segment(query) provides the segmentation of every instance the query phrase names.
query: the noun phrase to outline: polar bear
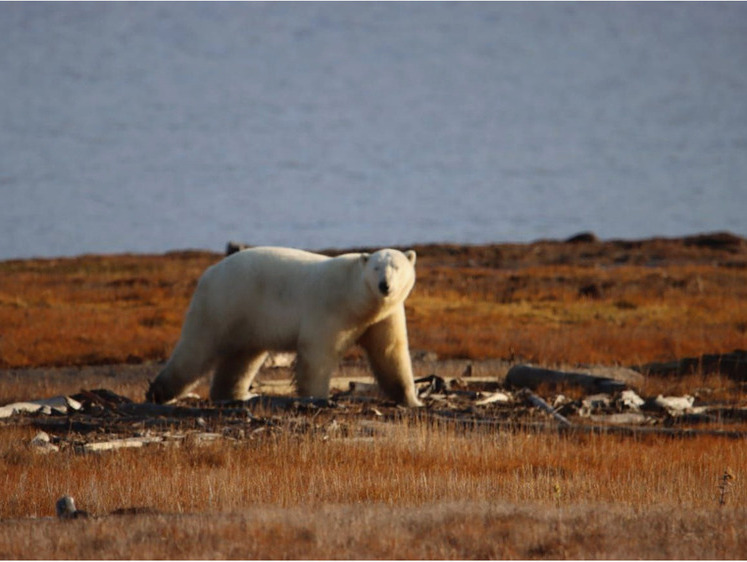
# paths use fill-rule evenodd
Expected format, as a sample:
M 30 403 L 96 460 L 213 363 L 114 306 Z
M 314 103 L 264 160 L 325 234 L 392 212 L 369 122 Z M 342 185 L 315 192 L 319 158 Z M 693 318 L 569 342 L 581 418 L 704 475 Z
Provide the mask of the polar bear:
M 186 393 L 204 376 L 214 372 L 210 392 L 211 400 L 244 400 L 255 375 L 270 351 L 297 351 L 295 381 L 299 395 L 325 398 L 329 395 L 330 378 L 345 351 L 357 343 L 363 347 L 380 388 L 392 399 L 407 406 L 420 406 L 414 383 L 408 344 L 404 302 L 414 287 L 416 252 L 385 249 L 372 253 L 353 253 L 332 257 L 295 249 L 274 247 L 257 247 L 234 253 L 207 269 L 200 279 L 187 312 L 179 342 L 164 368 L 151 384 L 146 394 L 146 400 L 162 403 Z

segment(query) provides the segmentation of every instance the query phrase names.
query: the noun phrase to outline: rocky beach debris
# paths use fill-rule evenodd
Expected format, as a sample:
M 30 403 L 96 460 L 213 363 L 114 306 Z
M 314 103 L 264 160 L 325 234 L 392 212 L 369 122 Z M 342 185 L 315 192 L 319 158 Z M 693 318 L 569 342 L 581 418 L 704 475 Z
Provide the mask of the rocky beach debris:
M 36 453 L 47 454 L 68 450 L 83 454 L 153 446 L 200 446 L 218 441 L 237 442 L 270 433 L 314 431 L 328 438 L 369 439 L 388 432 L 393 423 L 407 418 L 451 423 L 466 430 L 489 427 L 501 432 L 522 430 L 635 434 L 656 433 L 683 436 L 707 433 L 742 439 L 747 437 L 747 407 L 741 394 L 732 401 L 704 401 L 695 394 L 646 396 L 639 392 L 640 374 L 623 368 L 595 367 L 566 370 L 547 369 L 529 365 L 514 365 L 503 378 L 472 376 L 472 369 L 464 369 L 463 376 L 442 377 L 435 373 L 415 380 L 419 397 L 425 404 L 425 408 L 402 408 L 384 398 L 375 384 L 352 380 L 346 390 L 338 390 L 327 400 L 263 394 L 241 402 L 211 402 L 197 398 L 187 398 L 165 405 L 135 402 L 106 389 L 83 390 L 73 395 L 13 403 L 0 407 L 0 425 L 28 425 L 40 430 L 27 445 Z
M 49 415 L 53 413 L 64 414 L 71 410 L 78 410 L 82 407 L 80 403 L 74 399 L 66 396 L 56 396 L 51 398 L 20 402 L 10 404 L 0 407 L 0 418 L 6 418 L 18 413 L 41 413 Z

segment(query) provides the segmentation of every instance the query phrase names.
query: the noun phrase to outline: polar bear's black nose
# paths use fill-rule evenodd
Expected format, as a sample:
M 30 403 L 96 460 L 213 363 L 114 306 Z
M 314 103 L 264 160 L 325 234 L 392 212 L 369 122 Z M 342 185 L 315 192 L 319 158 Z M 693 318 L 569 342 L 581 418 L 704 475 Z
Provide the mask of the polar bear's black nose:
M 379 284 L 379 288 L 381 292 L 385 296 L 389 294 L 390 287 L 386 281 L 381 281 Z

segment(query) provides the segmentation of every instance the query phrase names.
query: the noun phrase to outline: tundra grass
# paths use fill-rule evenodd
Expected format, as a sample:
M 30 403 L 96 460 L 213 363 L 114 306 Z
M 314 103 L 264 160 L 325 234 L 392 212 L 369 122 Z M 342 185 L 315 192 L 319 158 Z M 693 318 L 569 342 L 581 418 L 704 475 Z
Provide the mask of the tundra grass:
M 541 364 L 593 363 L 630 365 L 747 348 L 747 267 L 713 264 L 629 265 L 606 267 L 542 264 L 510 269 L 459 263 L 448 265 L 445 256 L 423 252 L 418 260 L 416 286 L 406 305 L 411 349 L 437 353 L 442 358 L 525 360 Z M 166 360 L 176 343 L 191 295 L 202 271 L 222 256 L 203 252 L 186 252 L 152 256 L 87 256 L 65 259 L 0 262 L 0 368 L 128 363 Z
M 688 439 L 593 437 L 481 431 L 465 433 L 452 428 L 409 420 L 374 438 L 362 440 L 323 438 L 319 434 L 267 433 L 245 441 L 88 454 L 34 454 L 26 445 L 34 431 L 3 427 L 0 443 L 0 553 L 4 557 L 71 558 L 152 557 L 370 558 L 599 557 L 745 558 L 747 542 L 742 531 L 747 520 L 743 467 L 747 465 L 747 449 L 742 444 L 711 437 Z M 65 493 L 74 496 L 79 507 L 100 516 L 125 507 L 149 507 L 161 514 L 65 522 L 50 520 L 55 500 Z M 725 495 L 720 488 L 725 470 L 734 476 Z

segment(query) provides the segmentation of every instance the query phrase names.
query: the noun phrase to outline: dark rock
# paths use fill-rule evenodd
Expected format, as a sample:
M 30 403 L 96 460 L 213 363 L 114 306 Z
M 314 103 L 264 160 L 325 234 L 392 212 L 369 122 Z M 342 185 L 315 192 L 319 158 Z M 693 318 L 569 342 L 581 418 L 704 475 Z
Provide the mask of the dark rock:
M 55 503 L 56 513 L 60 519 L 74 519 L 87 518 L 89 514 L 85 511 L 76 509 L 74 499 L 70 496 L 63 496 Z
M 229 241 L 226 246 L 226 256 L 227 256 L 245 249 L 249 248 L 250 246 L 246 244 L 238 242 Z
M 599 242 L 598 237 L 594 233 L 590 232 L 581 232 L 565 240 L 566 243 L 574 243 L 572 244 L 581 243 L 590 243 Z
M 686 246 L 694 246 L 715 249 L 738 249 L 744 243 L 744 239 L 729 232 L 714 232 L 685 237 L 683 240 Z
M 731 353 L 717 354 L 705 354 L 699 357 L 691 357 L 663 363 L 651 363 L 640 366 L 636 369 L 650 375 L 669 376 L 698 373 L 720 373 L 734 380 L 747 381 L 747 350 L 735 350 Z
M 600 299 L 604 297 L 604 292 L 601 286 L 596 283 L 593 283 L 580 287 L 578 292 L 579 296 L 594 299 Z

